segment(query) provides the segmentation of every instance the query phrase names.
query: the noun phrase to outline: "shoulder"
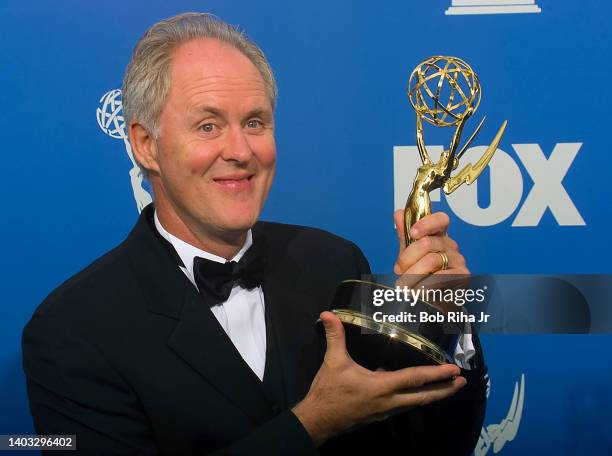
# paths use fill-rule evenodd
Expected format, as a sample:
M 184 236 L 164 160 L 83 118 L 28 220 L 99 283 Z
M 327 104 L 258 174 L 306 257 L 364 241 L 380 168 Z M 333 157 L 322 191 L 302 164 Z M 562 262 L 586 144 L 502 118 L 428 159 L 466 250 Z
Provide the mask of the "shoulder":
M 329 232 L 318 228 L 296 225 L 265 221 L 260 221 L 253 227 L 254 235 L 264 238 L 267 243 L 283 249 L 314 249 L 317 253 L 325 249 L 331 249 L 334 251 L 347 251 L 358 250 L 358 248 L 353 242 Z
M 131 269 L 124 243 L 118 246 L 100 257 L 61 284 L 50 293 L 39 306 L 34 313 L 34 317 L 41 316 L 55 316 L 60 314 L 79 315 L 86 308 L 91 309 L 96 307 L 97 303 L 113 301 L 108 299 L 112 294 L 123 288 L 129 281 L 130 269 Z
M 312 266 L 318 269 L 329 267 L 342 270 L 346 269 L 352 271 L 360 273 L 369 273 L 369 266 L 363 254 L 357 245 L 351 241 L 329 232 L 318 228 L 264 221 L 259 221 L 253 229 L 255 239 L 264 239 L 274 259 L 288 261 L 308 267 Z

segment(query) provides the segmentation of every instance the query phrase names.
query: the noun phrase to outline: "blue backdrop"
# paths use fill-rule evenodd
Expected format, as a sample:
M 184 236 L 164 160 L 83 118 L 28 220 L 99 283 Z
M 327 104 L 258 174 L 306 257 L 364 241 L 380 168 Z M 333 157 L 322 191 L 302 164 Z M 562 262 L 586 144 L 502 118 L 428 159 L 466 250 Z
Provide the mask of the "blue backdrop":
M 484 173 L 471 194 L 468 189 L 434 203 L 434 210 L 447 210 L 452 219 L 451 235 L 458 240 L 473 273 L 611 273 L 609 244 L 610 198 L 607 187 L 611 98 L 606 81 L 610 74 L 611 2 L 571 0 L 501 0 L 345 1 L 151 1 L 59 2 L 6 0 L 0 4 L 3 21 L 0 124 L 3 128 L 3 169 L 0 187 L 5 206 L 0 231 L 4 246 L 0 359 L 0 434 L 33 432 L 21 366 L 20 339 L 23 326 L 48 292 L 123 239 L 137 218 L 138 181 L 129 179 L 132 166 L 121 134 L 99 128 L 96 109 L 106 113 L 103 96 L 119 86 L 133 46 L 147 27 L 160 19 L 183 11 L 209 11 L 242 28 L 264 49 L 276 73 L 279 87 L 277 122 L 278 172 L 263 218 L 322 227 L 360 244 L 377 273 L 391 270 L 397 250 L 392 218 L 394 200 L 402 201 L 414 174 L 414 114 L 406 98 L 407 78 L 415 65 L 430 54 L 457 55 L 470 63 L 483 84 L 483 100 L 468 131 L 484 113 L 489 117 L 474 145 L 487 145 L 505 118 L 509 123 L 491 170 Z M 606 431 L 612 421 L 612 368 L 607 354 L 612 344 L 609 335 L 558 336 L 484 336 L 491 383 L 489 407 L 477 455 L 502 451 L 506 455 L 548 451 L 552 454 L 610 454 L 612 438 Z M 426 129 L 427 145 L 448 145 L 448 130 Z

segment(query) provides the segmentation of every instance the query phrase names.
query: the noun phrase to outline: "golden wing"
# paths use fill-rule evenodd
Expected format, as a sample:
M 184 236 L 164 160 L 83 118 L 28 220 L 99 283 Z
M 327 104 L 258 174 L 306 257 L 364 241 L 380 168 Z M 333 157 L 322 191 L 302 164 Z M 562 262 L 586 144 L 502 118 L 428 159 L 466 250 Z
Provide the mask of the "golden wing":
M 451 193 L 464 183 L 471 185 L 479 176 L 486 167 L 497 149 L 507 125 L 507 121 L 504 121 L 501 127 L 494 138 L 492 142 L 478 161 L 474 165 L 470 163 L 463 168 L 457 175 L 451 177 L 443 186 L 443 191 L 447 194 Z

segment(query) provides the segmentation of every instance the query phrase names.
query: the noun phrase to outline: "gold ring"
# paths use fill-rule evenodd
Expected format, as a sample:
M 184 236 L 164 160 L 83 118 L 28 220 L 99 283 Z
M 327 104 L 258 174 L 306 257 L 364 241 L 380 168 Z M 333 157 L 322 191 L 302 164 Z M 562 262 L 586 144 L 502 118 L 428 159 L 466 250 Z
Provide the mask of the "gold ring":
M 442 260 L 442 265 L 440 270 L 444 270 L 448 269 L 449 260 L 447 255 L 445 252 L 441 251 L 437 251 L 436 254 L 437 252 L 440 256 Z

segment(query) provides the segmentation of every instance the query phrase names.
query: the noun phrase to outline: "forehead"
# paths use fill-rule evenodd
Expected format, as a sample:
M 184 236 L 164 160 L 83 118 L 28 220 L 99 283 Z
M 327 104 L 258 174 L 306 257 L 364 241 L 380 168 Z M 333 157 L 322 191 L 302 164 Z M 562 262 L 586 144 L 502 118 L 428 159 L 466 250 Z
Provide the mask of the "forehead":
M 254 64 L 243 54 L 232 46 L 214 39 L 194 39 L 180 45 L 173 53 L 170 68 L 170 96 L 182 98 L 203 94 L 213 95 L 233 92 L 256 96 L 267 96 L 266 88 L 263 79 Z

